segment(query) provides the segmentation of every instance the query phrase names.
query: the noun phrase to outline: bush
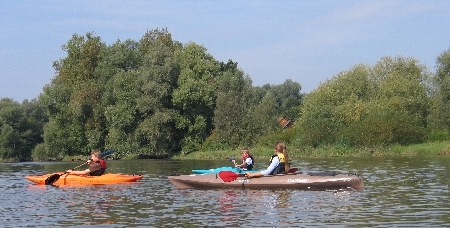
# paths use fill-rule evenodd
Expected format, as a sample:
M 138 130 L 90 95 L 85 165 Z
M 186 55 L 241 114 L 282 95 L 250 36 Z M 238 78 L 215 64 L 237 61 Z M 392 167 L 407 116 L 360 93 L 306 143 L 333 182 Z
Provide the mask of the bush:
M 429 142 L 440 142 L 450 140 L 449 133 L 447 130 L 432 130 L 427 134 L 426 139 Z
M 43 143 L 41 143 L 37 145 L 36 146 L 33 150 L 31 155 L 33 160 L 36 161 L 41 161 L 47 159 L 48 159 L 47 153 L 45 147 Z

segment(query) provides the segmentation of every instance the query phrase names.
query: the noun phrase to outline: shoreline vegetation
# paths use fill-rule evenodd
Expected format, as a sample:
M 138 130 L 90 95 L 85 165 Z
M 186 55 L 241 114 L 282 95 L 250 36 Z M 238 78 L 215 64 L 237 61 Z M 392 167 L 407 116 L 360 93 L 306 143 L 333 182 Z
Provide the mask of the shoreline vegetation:
M 351 157 L 360 157 L 407 156 L 443 156 L 450 155 L 450 141 L 440 141 L 438 142 L 428 142 L 419 144 L 405 145 L 407 146 L 396 145 L 373 147 L 360 147 L 356 148 L 345 146 L 324 146 L 317 148 L 308 148 L 288 147 L 288 151 L 290 159 L 311 158 Z M 198 151 L 187 153 L 180 153 L 165 159 L 178 160 L 219 160 L 228 159 L 232 157 L 239 159 L 240 150 L 235 150 L 200 151 Z M 258 159 L 269 159 L 273 154 L 273 148 L 254 147 L 256 148 L 249 148 L 253 156 Z M 88 156 L 78 155 L 75 156 L 67 156 L 61 159 L 47 159 L 44 161 L 86 161 Z M 132 155 L 130 156 L 119 158 L 124 160 L 141 159 L 136 155 Z M 20 162 L 15 160 L 4 160 L 3 163 L 7 163 Z
M 302 148 L 288 147 L 288 151 L 290 159 L 311 158 L 347 157 L 365 157 L 372 156 L 376 157 L 387 156 L 425 156 L 446 155 L 450 155 L 450 141 L 442 141 L 440 142 L 429 142 L 404 146 L 400 145 L 394 145 L 383 147 L 363 147 L 355 148 L 343 146 L 331 146 L 315 148 Z M 215 160 L 228 159 L 232 157 L 239 159 L 240 150 L 218 150 L 216 151 L 197 151 L 189 153 L 181 153 L 168 158 L 174 160 L 208 160 L 210 159 Z M 252 155 L 259 159 L 269 159 L 273 154 L 273 149 L 269 148 L 250 148 Z M 71 156 L 63 158 L 63 161 L 85 160 L 87 156 Z M 136 156 L 122 157 L 121 159 L 140 159 Z
M 343 146 L 331 146 L 315 148 L 299 148 L 287 147 L 290 159 L 309 158 L 342 157 L 357 157 L 380 156 L 419 156 L 450 155 L 450 141 L 443 141 L 441 142 L 429 142 L 425 143 L 408 145 L 404 146 L 400 145 L 393 145 L 386 147 L 366 147 L 354 148 Z M 227 159 L 231 157 L 239 159 L 240 150 L 235 150 L 231 151 L 199 151 L 186 154 L 177 154 L 170 159 L 180 160 L 189 159 Z M 273 154 L 273 148 L 250 148 L 251 154 L 257 158 L 270 158 Z

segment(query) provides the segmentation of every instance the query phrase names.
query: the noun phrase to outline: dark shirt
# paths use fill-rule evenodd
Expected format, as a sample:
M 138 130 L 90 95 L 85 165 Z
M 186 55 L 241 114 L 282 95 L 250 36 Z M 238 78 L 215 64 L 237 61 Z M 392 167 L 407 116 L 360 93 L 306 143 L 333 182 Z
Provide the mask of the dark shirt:
M 89 168 L 91 177 L 92 176 L 99 176 L 99 174 L 102 175 L 100 174 L 102 170 L 102 166 L 100 162 L 91 162 Z

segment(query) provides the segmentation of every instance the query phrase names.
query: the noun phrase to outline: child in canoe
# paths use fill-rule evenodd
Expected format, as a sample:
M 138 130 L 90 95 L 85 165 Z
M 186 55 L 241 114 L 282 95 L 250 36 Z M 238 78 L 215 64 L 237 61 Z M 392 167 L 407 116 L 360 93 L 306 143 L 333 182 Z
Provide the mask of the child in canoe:
M 247 170 L 252 170 L 254 166 L 254 159 L 250 152 L 248 148 L 245 148 L 241 150 L 242 159 L 242 163 L 237 165 L 233 159 L 235 166 L 235 167 Z

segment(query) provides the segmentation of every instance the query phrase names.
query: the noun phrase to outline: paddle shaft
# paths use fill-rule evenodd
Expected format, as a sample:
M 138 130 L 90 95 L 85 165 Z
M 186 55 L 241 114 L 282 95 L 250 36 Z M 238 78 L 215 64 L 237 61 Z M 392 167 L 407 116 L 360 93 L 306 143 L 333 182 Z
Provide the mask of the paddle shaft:
M 73 170 L 74 170 L 88 163 L 90 160 L 89 160 L 84 163 L 72 169 Z

